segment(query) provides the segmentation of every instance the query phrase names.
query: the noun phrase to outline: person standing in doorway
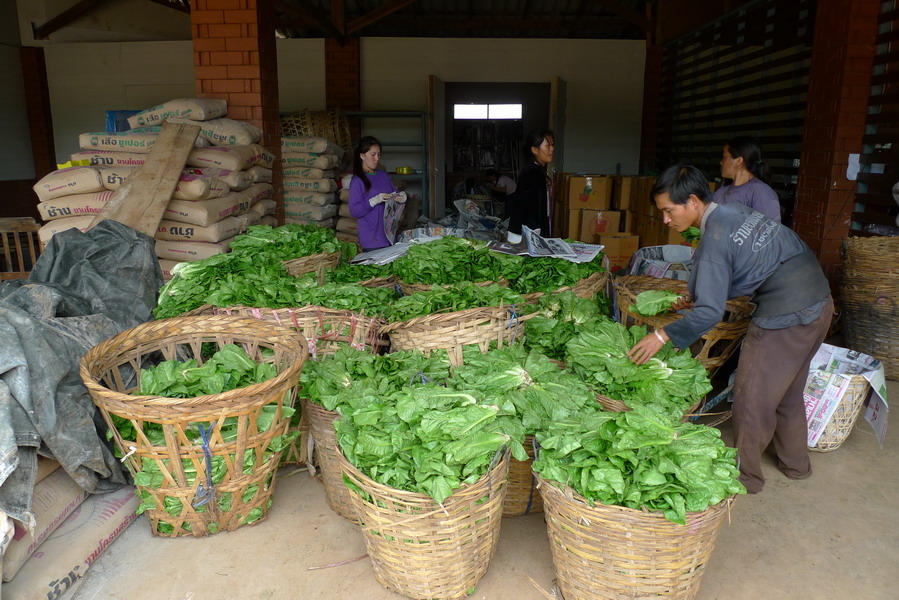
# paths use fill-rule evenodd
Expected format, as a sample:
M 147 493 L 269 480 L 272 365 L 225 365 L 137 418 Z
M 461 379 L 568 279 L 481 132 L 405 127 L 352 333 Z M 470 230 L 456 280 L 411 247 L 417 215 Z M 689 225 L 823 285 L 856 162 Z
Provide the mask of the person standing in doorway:
M 761 158 L 761 147 L 755 138 L 748 136 L 738 136 L 728 141 L 723 148 L 720 164 L 722 178 L 732 180 L 731 184 L 723 186 L 715 192 L 712 200 L 718 204 L 743 204 L 761 213 L 775 222 L 781 223 L 781 209 L 777 194 L 768 184 L 770 177 L 770 168 Z
M 551 223 L 553 192 L 552 178 L 547 172 L 547 165 L 553 160 L 554 148 L 554 133 L 549 129 L 531 131 L 527 136 L 524 149 L 525 163 L 519 175 L 516 192 L 508 199 L 506 210 L 510 217 L 508 239 L 512 243 L 517 243 L 520 239 L 523 225 L 533 230 L 539 229 L 542 236 L 551 237 Z

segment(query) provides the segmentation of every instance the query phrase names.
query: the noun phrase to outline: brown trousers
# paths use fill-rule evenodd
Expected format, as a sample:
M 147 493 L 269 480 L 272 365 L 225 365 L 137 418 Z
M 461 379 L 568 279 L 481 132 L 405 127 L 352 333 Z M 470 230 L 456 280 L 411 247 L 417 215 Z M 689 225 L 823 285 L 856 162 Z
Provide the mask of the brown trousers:
M 812 474 L 807 445 L 807 421 L 803 397 L 810 362 L 825 337 L 831 322 L 834 303 L 829 299 L 816 320 L 810 323 L 777 330 L 760 328 L 750 324 L 742 346 L 734 388 L 732 417 L 740 471 L 740 480 L 750 493 L 760 493 L 765 481 L 761 466 L 761 456 L 772 441 L 780 469 L 788 478 L 801 479 Z

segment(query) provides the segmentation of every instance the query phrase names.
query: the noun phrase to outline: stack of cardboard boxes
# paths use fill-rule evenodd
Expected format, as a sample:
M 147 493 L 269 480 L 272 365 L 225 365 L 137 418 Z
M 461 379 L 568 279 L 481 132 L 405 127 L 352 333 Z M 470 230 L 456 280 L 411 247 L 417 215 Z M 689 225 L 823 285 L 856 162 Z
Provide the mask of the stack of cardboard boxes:
M 649 196 L 656 177 L 605 175 L 589 175 L 562 173 L 557 182 L 557 203 L 556 222 L 561 225 L 554 234 L 584 242 L 602 244 L 614 273 L 624 269 L 633 254 L 641 247 L 665 245 L 689 245 L 680 234 L 663 223 L 662 216 Z

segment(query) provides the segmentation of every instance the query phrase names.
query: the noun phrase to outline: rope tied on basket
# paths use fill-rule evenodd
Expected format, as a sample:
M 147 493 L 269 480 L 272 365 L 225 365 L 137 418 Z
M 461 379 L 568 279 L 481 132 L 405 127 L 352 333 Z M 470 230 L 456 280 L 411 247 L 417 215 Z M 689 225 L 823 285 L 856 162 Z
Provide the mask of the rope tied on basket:
M 529 514 L 531 509 L 533 505 L 534 496 L 534 492 L 537 484 L 536 477 L 532 469 L 531 474 L 531 484 L 529 492 L 528 500 L 525 511 L 525 515 Z M 539 445 L 537 442 L 535 437 L 532 437 L 532 446 L 534 454 L 535 460 L 538 453 Z
M 416 377 L 420 377 L 420 381 L 422 385 L 435 381 L 433 379 L 429 378 L 425 375 L 424 375 L 423 371 L 419 371 L 410 377 L 409 386 L 412 385 Z
M 317 359 L 317 338 L 306 338 L 309 348 L 309 355 L 313 360 Z
M 511 304 L 507 309 L 510 315 L 509 321 L 506 326 L 506 330 L 512 328 L 516 326 L 518 322 L 518 315 L 515 304 Z M 515 344 L 518 332 L 517 326 L 513 331 L 513 335 L 511 340 L 510 345 Z
M 206 469 L 206 488 L 199 482 L 197 491 L 191 503 L 194 508 L 198 508 L 211 503 L 215 502 L 215 489 L 212 480 L 212 457 L 209 445 L 212 431 L 212 425 L 207 429 L 201 423 L 197 423 L 197 428 L 201 437 Z

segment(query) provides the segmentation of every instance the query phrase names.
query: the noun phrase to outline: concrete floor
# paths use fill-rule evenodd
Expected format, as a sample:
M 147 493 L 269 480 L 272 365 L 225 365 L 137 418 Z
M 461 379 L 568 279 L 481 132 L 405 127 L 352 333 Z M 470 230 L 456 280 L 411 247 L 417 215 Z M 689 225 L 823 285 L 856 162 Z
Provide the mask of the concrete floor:
M 812 453 L 813 477 L 795 482 L 780 475 L 770 457 L 766 464 L 766 489 L 759 495 L 738 497 L 729 523 L 724 524 L 698 594 L 698 600 L 814 599 L 819 600 L 895 600 L 899 595 L 899 424 L 893 425 L 881 450 L 868 424 L 861 419 L 847 441 L 833 453 Z M 141 519 L 126 530 L 94 564 L 71 600 L 209 600 L 213 599 L 400 600 L 402 596 L 387 591 L 375 581 L 368 558 L 331 568 L 309 571 L 309 567 L 333 564 L 365 554 L 364 542 L 354 526 L 329 510 L 324 499 L 324 487 L 302 471 L 278 480 L 268 520 L 255 526 L 202 539 L 164 539 L 151 537 L 148 521 Z M 542 515 L 503 519 L 498 552 L 471 598 L 495 600 L 524 600 L 548 598 L 536 586 L 548 591 L 553 585 L 553 565 Z M 899 382 L 889 383 L 889 393 L 895 404 L 899 399 Z M 728 424 L 722 426 L 726 441 L 731 440 Z

